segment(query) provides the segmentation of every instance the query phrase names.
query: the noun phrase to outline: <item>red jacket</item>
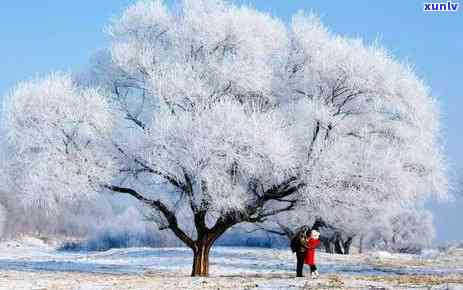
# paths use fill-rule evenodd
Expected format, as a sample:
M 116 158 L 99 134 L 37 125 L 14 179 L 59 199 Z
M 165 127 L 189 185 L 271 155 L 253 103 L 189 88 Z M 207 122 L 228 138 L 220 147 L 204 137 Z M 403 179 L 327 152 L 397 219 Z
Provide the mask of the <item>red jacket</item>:
M 315 265 L 316 263 L 315 253 L 315 249 L 320 245 L 320 241 L 321 240 L 317 239 L 310 238 L 307 242 L 307 249 L 306 254 L 304 259 L 304 263 L 310 265 Z

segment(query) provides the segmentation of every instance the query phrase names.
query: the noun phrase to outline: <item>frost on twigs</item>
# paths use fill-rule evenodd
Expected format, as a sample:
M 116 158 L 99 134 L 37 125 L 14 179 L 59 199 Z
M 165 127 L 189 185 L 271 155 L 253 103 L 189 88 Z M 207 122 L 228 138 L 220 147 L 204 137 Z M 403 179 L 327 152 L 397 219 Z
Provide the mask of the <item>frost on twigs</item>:
M 109 181 L 112 177 L 112 161 L 109 155 L 102 150 L 112 129 L 113 120 L 109 105 L 101 93 L 96 89 L 76 87 L 69 75 L 57 73 L 44 78 L 22 83 L 12 90 L 7 97 L 5 111 L 6 134 L 8 145 L 13 150 L 8 158 L 11 181 L 14 182 L 14 191 L 23 196 L 21 199 L 25 204 L 52 209 L 59 200 L 79 198 L 97 192 L 99 183 Z

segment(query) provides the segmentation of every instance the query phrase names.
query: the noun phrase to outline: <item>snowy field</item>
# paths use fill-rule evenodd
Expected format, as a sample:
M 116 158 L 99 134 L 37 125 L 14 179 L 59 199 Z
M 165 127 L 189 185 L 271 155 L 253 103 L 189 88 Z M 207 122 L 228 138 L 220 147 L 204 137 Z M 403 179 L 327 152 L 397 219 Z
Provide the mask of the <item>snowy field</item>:
M 0 289 L 340 289 L 463 289 L 463 249 L 454 249 L 444 253 L 429 250 L 420 256 L 379 252 L 351 256 L 331 255 L 322 253 L 318 254 L 321 277 L 316 280 L 294 277 L 295 258 L 289 250 L 229 247 L 217 247 L 211 252 L 210 278 L 193 278 L 189 276 L 192 259 L 190 250 L 185 248 L 141 248 L 115 249 L 104 252 L 69 252 L 57 251 L 53 246 L 45 244 L 37 239 L 28 238 L 23 240 L 0 243 Z

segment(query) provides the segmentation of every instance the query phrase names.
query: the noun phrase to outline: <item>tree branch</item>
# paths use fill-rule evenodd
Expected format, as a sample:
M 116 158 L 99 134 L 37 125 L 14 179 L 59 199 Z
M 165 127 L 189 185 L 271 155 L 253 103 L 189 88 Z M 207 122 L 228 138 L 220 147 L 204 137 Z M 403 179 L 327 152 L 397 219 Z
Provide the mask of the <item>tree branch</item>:
M 159 210 L 167 220 L 169 229 L 171 229 L 174 234 L 188 246 L 193 249 L 194 243 L 192 239 L 178 226 L 178 222 L 177 218 L 173 212 L 163 203 L 159 200 L 154 200 L 148 199 L 143 196 L 136 191 L 130 188 L 119 187 L 119 186 L 106 185 L 105 188 L 115 192 L 127 194 L 133 197 L 154 209 Z
M 166 180 L 174 186 L 183 190 L 185 189 L 183 184 L 178 181 L 173 177 L 168 174 L 162 172 L 150 166 L 139 159 L 135 157 L 130 157 L 120 146 L 115 143 L 114 144 L 114 145 L 119 152 L 125 156 L 132 159 L 133 158 L 133 161 L 137 164 L 141 166 L 145 171 L 159 176 Z
M 320 130 L 321 125 L 320 121 L 316 121 L 316 125 L 314 130 L 310 145 L 309 144 L 308 156 L 308 160 L 310 160 L 311 156 L 312 155 L 316 140 L 317 140 Z

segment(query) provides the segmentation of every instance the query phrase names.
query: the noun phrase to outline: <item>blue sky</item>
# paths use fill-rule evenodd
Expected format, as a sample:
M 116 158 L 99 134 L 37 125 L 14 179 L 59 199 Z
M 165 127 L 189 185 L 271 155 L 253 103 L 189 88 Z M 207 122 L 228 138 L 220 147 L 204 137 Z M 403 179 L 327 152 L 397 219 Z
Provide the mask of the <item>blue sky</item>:
M 418 75 L 426 81 L 442 104 L 443 132 L 447 154 L 452 170 L 463 175 L 463 150 L 463 112 L 459 112 L 463 107 L 463 6 L 457 12 L 423 13 L 423 1 L 409 0 L 370 1 L 366 0 L 341 1 L 313 0 L 237 0 L 236 3 L 246 3 L 261 10 L 267 11 L 288 21 L 291 15 L 299 10 L 312 11 L 321 16 L 323 21 L 332 31 L 345 35 L 362 38 L 369 42 L 379 39 L 382 44 L 400 59 L 406 59 L 415 65 Z M 44 0 L 39 1 L 23 0 L 1 0 L 0 5 L 0 96 L 5 94 L 16 82 L 55 70 L 74 71 L 84 68 L 92 54 L 106 45 L 108 40 L 102 30 L 110 18 L 118 14 L 133 1 L 127 0 L 82 0 L 78 1 Z M 463 229 L 460 224 L 463 214 L 463 198 L 457 198 L 455 203 L 442 203 L 432 202 L 430 206 L 435 214 L 435 221 L 439 240 L 463 240 Z

